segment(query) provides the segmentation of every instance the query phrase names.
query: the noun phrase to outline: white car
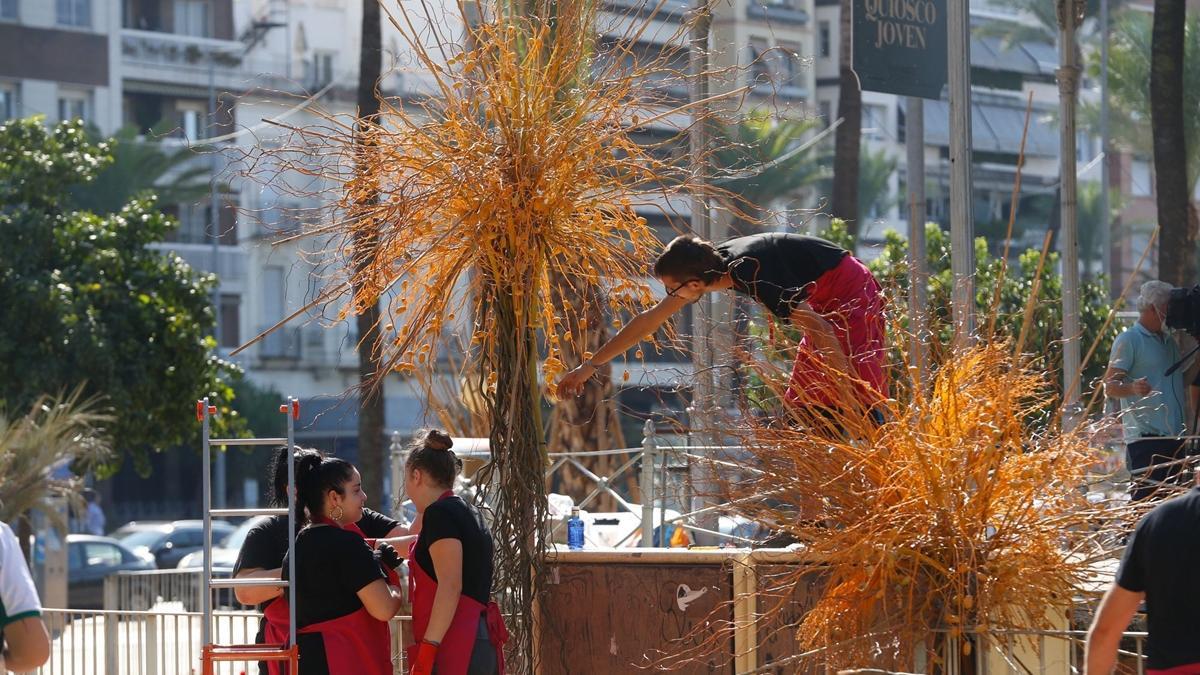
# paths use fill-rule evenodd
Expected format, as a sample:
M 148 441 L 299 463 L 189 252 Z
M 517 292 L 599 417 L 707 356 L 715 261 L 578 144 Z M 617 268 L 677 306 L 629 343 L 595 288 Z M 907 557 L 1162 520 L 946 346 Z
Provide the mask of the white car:
M 267 519 L 264 515 L 248 519 L 239 525 L 217 546 L 212 548 L 212 560 L 214 573 L 218 575 L 231 575 L 237 559 L 249 531 L 254 527 Z M 189 554 L 180 560 L 178 569 L 199 569 L 203 567 L 203 549 Z

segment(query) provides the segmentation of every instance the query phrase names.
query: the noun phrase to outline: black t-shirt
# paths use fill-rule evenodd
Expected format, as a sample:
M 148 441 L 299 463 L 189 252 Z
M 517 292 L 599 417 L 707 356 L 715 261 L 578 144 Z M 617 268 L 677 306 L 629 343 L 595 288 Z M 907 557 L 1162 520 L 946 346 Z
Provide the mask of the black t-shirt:
M 363 606 L 357 595 L 358 591 L 372 582 L 387 578 L 367 543 L 355 533 L 330 525 L 316 525 L 304 528 L 296 537 L 296 619 L 298 628 L 351 614 Z M 288 566 L 286 555 L 282 567 L 282 577 L 288 580 Z
M 835 244 L 820 238 L 788 233 L 763 233 L 731 239 L 716 246 L 717 250 L 728 264 L 734 290 L 754 298 L 775 315 L 781 318 L 790 318 L 794 303 L 806 299 L 814 282 L 824 273 L 837 267 L 848 252 Z
M 243 544 L 234 568 L 235 575 L 244 569 L 272 569 L 280 567 L 287 552 L 288 539 L 287 534 L 287 516 L 273 516 L 250 529 Z M 363 516 L 356 524 L 368 538 L 383 538 L 399 525 L 398 521 L 369 509 L 364 509 Z
M 414 552 L 414 559 L 436 583 L 437 579 L 429 549 L 434 542 L 444 539 L 459 539 L 462 543 L 463 554 L 462 567 L 462 593 L 484 605 L 490 600 L 493 571 L 493 543 L 492 538 L 479 512 L 456 496 L 439 499 L 426 508 L 422 517 L 421 530 Z
M 1116 578 L 1117 584 L 1126 590 L 1145 593 L 1148 624 L 1147 667 L 1153 669 L 1166 669 L 1200 662 L 1200 584 L 1200 538 L 1200 488 L 1194 488 L 1185 494 L 1159 505 L 1143 518 L 1128 541 Z
M 288 548 L 287 524 L 288 520 L 287 516 L 272 516 L 249 530 L 234 566 L 234 575 L 245 569 L 274 569 L 282 566 Z M 356 524 L 368 538 L 384 538 L 400 523 L 394 519 L 369 509 L 364 509 L 363 516 Z M 261 622 L 256 642 L 262 643 L 264 618 Z M 260 663 L 259 671 L 261 675 L 267 675 L 268 671 L 266 663 Z M 259 611 L 263 611 L 267 603 L 258 605 Z

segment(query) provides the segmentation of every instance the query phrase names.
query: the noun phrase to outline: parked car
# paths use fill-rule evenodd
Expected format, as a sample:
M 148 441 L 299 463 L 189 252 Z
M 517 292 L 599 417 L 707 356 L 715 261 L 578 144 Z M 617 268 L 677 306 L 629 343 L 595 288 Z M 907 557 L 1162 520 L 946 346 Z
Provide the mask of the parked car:
M 155 528 L 170 524 L 170 521 L 150 520 L 144 521 L 130 521 L 113 531 L 108 533 L 107 536 L 121 541 L 130 535 L 138 531 L 146 530 Z
M 153 556 L 159 569 L 174 569 L 183 557 L 203 547 L 203 520 L 181 520 L 169 523 L 139 528 L 119 541 L 137 553 L 146 552 Z M 234 529 L 234 525 L 222 520 L 214 520 L 212 524 L 213 532 L 212 538 L 214 542 L 220 542 L 230 535 Z
M 214 546 L 212 553 L 214 575 L 231 575 L 241 549 L 250 530 L 268 518 L 261 516 L 247 519 L 236 527 L 218 546 Z M 178 569 L 199 569 L 203 567 L 203 550 L 197 550 L 181 559 L 178 565 Z
M 113 573 L 130 570 L 152 570 L 156 568 L 154 558 L 148 554 L 140 555 L 113 538 L 79 534 L 71 534 L 67 536 L 68 552 L 68 604 L 71 609 L 103 609 L 103 580 Z

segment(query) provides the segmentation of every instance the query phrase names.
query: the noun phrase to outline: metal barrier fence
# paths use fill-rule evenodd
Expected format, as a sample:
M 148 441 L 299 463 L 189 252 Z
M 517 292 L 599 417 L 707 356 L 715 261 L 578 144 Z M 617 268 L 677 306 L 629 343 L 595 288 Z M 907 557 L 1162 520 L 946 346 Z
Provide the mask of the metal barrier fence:
M 76 610 L 44 609 L 43 614 L 52 638 L 50 660 L 35 672 L 39 675 L 192 675 L 200 672 L 202 614 L 198 612 L 177 611 L 166 606 L 144 611 Z M 247 611 L 215 612 L 214 619 L 214 639 L 221 644 L 249 644 L 255 641 L 261 614 Z M 403 632 L 410 617 L 400 616 L 391 621 L 393 673 L 403 675 Z M 215 663 L 218 675 L 257 675 L 257 665 L 251 662 Z
M 39 675 L 192 675 L 200 671 L 200 613 L 175 611 L 162 608 L 151 611 L 43 610 L 52 638 L 50 661 L 35 672 Z M 1081 672 L 1081 655 L 1086 633 L 1078 630 L 1038 631 L 984 631 L 971 635 L 974 672 L 980 675 L 1072 675 Z M 222 643 L 253 643 L 261 615 L 256 612 L 216 612 L 213 636 Z M 1120 656 L 1125 671 L 1145 675 L 1145 632 L 1126 632 Z M 391 621 L 393 674 L 404 674 L 403 643 L 408 616 L 400 616 Z M 944 643 L 945 675 L 959 675 L 960 661 L 956 656 L 963 653 L 964 637 L 951 635 Z M 788 666 L 820 656 L 819 650 L 784 658 L 756 670 L 737 670 L 743 674 L 788 671 Z M 258 669 L 253 662 L 216 663 L 219 675 L 254 675 Z M 919 654 L 915 670 L 927 673 L 927 665 Z
M 198 611 L 201 606 L 201 600 L 204 588 L 201 570 L 167 570 L 123 571 L 105 577 L 103 588 L 103 609 L 117 611 L 136 611 L 147 610 L 162 602 L 179 603 L 185 611 Z M 214 608 L 238 609 L 242 606 L 236 602 L 231 589 L 220 589 L 214 593 Z M 228 576 L 227 573 L 214 572 L 214 577 Z

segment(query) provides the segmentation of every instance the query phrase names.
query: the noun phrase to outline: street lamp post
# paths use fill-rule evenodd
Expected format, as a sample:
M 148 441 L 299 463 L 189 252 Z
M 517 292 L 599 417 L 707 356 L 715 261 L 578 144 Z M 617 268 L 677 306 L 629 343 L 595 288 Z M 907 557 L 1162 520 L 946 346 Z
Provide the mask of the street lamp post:
M 1061 142 L 1060 149 L 1060 187 L 1063 317 L 1063 422 L 1065 431 L 1073 429 L 1079 417 L 1080 332 L 1076 154 L 1076 100 L 1080 71 L 1077 61 L 1075 32 L 1082 20 L 1084 5 L 1083 0 L 1058 0 L 1057 11 L 1060 30 L 1059 40 L 1060 66 L 1057 73 L 1060 95 Z
M 947 3 L 948 75 L 950 119 L 950 168 L 951 264 L 953 276 L 952 303 L 956 345 L 970 344 L 973 340 L 974 322 L 974 275 L 975 269 L 971 179 L 972 147 L 970 69 L 970 23 L 968 2 L 954 0 Z

